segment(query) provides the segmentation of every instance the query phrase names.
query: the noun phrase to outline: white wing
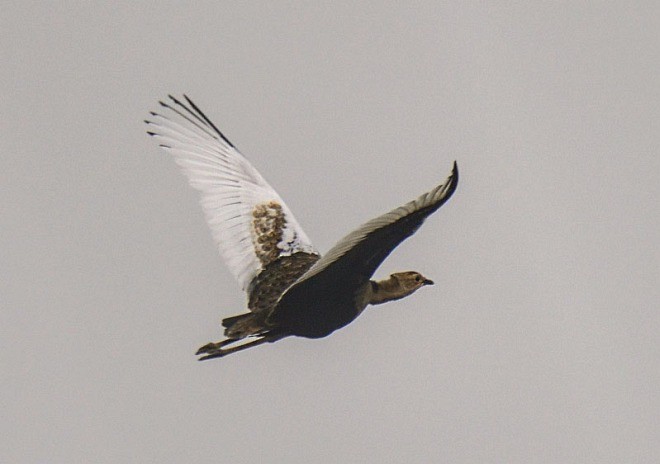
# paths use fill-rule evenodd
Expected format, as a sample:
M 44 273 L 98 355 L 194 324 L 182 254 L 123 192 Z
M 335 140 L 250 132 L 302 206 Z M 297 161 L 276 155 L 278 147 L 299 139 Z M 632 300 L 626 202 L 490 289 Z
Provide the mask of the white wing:
M 165 114 L 151 112 L 152 118 L 146 122 L 149 126 L 148 133 L 157 139 L 163 149 L 172 154 L 188 179 L 191 186 L 200 191 L 202 207 L 220 253 L 244 290 L 247 290 L 252 279 L 268 265 L 279 257 L 301 252 L 316 253 L 309 239 L 281 198 L 259 173 L 189 98 L 185 96 L 186 104 L 169 95 L 171 102 L 160 102 Z

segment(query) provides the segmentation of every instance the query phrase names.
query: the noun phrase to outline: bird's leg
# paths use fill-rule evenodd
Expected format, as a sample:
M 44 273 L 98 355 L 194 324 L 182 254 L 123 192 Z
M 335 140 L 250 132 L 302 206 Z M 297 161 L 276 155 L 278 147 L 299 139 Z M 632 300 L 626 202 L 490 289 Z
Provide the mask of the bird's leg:
M 216 344 L 210 344 L 202 347 L 196 354 L 209 353 L 205 356 L 199 358 L 199 361 L 222 357 L 227 355 L 233 353 L 269 342 L 273 342 L 284 337 L 281 335 L 266 335 L 253 341 L 227 349 L 223 349 L 220 347 L 239 340 L 235 339 L 224 340 Z M 210 345 L 214 345 L 219 346 L 215 349 L 209 349 L 202 351 L 202 349 Z
M 206 353 L 210 353 L 216 351 L 220 349 L 224 346 L 240 341 L 242 339 L 236 338 L 230 338 L 217 342 L 211 342 L 199 348 L 195 355 L 197 355 Z

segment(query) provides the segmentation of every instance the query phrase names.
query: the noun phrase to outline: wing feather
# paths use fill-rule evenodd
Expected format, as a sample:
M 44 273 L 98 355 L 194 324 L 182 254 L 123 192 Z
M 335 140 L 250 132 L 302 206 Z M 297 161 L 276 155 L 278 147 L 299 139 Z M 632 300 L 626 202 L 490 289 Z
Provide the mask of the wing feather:
M 201 204 L 219 252 L 243 289 L 247 290 L 253 279 L 270 263 L 282 256 L 289 256 L 298 252 L 317 254 L 311 242 L 279 195 L 250 163 L 218 129 L 208 117 L 185 95 L 185 102 L 169 95 L 169 101 L 160 101 L 163 113 L 151 112 L 151 118 L 145 121 L 149 127 L 148 133 L 156 139 L 164 150 L 171 154 L 186 176 L 191 186 L 201 192 Z
M 370 278 L 381 263 L 403 240 L 415 233 L 427 217 L 443 205 L 454 194 L 458 181 L 458 165 L 454 162 L 452 173 L 444 183 L 408 203 L 369 221 L 343 238 L 318 261 L 291 287 L 290 292 L 299 286 L 304 287 L 306 283 L 324 276 L 320 281 L 332 281 L 333 285 L 343 280 L 348 287 L 354 282 L 361 282 Z

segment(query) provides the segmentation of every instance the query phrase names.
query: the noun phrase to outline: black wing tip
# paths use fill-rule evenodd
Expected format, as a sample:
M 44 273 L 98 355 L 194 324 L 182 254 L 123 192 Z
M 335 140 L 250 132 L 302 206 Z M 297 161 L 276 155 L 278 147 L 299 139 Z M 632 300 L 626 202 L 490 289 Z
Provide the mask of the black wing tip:
M 181 107 L 191 114 L 201 122 L 215 131 L 226 144 L 235 149 L 235 147 L 210 119 L 205 115 L 187 94 L 183 93 L 182 95 L 187 105 L 175 97 L 171 94 L 168 94 L 168 98 L 176 105 Z M 172 109 L 171 105 L 160 100 L 159 104 L 164 107 Z
M 457 163 L 456 159 L 453 164 L 453 166 L 451 176 L 453 182 L 455 185 L 458 181 L 459 176 L 459 172 L 457 164 Z
M 459 177 L 459 172 L 458 167 L 456 159 L 453 164 L 452 171 L 447 181 L 446 186 L 446 192 L 444 196 L 445 199 L 449 199 L 453 194 L 456 189 L 458 183 Z
M 188 109 L 183 103 L 180 99 L 177 98 L 171 94 L 168 94 L 168 98 L 175 104 L 187 109 Z M 185 98 L 185 93 L 184 96 Z M 186 99 L 187 101 L 187 98 Z
M 198 115 L 219 135 L 224 142 L 232 148 L 236 148 L 233 144 L 218 128 L 206 115 L 193 101 L 188 95 L 184 93 L 183 96 L 187 102 Z
M 451 172 L 444 182 L 438 185 L 431 191 L 424 195 L 423 197 L 430 196 L 429 200 L 433 203 L 429 206 L 431 209 L 431 213 L 436 210 L 452 197 L 457 187 L 459 176 L 458 166 L 456 161 L 454 161 Z M 432 199 L 436 199 L 434 203 Z

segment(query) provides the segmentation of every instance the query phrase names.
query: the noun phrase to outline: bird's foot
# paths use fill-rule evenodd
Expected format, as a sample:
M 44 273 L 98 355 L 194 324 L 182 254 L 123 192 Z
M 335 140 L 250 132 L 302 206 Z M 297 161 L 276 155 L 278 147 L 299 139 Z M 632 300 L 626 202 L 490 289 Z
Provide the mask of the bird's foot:
M 211 342 L 201 347 L 197 350 L 196 355 L 204 354 L 208 354 L 215 353 L 221 350 L 222 347 L 226 345 L 238 341 L 235 339 L 227 339 L 219 342 Z
M 243 340 L 241 339 L 228 339 L 215 343 L 209 343 L 203 346 L 197 351 L 196 355 L 205 355 L 197 359 L 200 361 L 217 358 L 246 349 L 251 347 L 260 345 L 264 343 L 269 343 L 274 342 L 286 336 L 281 334 L 270 334 L 266 335 L 263 335 L 249 342 L 226 348 L 222 348 L 229 344 Z
M 197 350 L 196 355 L 204 355 L 197 360 L 203 360 L 216 358 L 224 356 L 227 352 L 221 348 L 222 342 L 215 343 L 211 342 L 201 347 Z
M 218 343 L 216 343 L 211 342 L 199 348 L 195 354 L 198 355 L 202 354 L 209 353 L 217 349 L 218 349 L 217 344 Z

